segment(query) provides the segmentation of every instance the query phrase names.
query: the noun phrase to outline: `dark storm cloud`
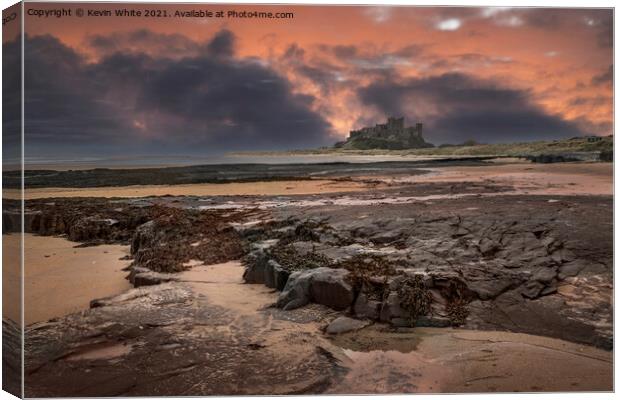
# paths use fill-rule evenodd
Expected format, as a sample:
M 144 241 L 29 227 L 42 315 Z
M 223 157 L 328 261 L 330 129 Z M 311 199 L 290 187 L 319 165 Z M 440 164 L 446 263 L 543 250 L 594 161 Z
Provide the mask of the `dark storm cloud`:
M 343 73 L 343 68 L 332 64 L 324 59 L 317 57 L 313 57 L 310 61 L 306 57 L 306 51 L 295 42 L 287 47 L 280 59 L 281 62 L 286 65 L 294 71 L 296 75 L 302 76 L 311 81 L 321 90 L 322 95 L 329 96 L 336 87 L 342 86 L 342 82 L 338 82 L 338 76 Z M 320 47 L 328 48 L 323 45 L 318 45 Z M 341 46 L 347 47 L 356 48 L 353 46 Z
M 592 84 L 595 85 L 612 84 L 613 82 L 613 65 L 610 65 L 607 70 L 606 70 L 600 74 L 593 77 L 592 80 Z
M 317 47 L 322 52 L 333 56 L 340 61 L 355 66 L 365 69 L 383 69 L 390 68 L 396 63 L 420 56 L 425 53 L 429 45 L 427 44 L 412 44 L 393 50 L 378 49 L 374 47 L 349 45 L 330 45 L 322 44 Z
M 89 68 L 82 57 L 52 36 L 25 37 L 25 128 L 28 144 L 34 148 L 41 148 L 45 146 L 69 145 L 73 142 L 97 143 L 114 142 L 126 134 L 128 127 L 125 121 L 117 115 L 120 110 L 105 97 L 106 87 L 113 82 L 94 81 L 88 72 Z
M 201 48 L 199 44 L 180 34 L 174 34 L 156 33 L 147 29 L 140 29 L 135 31 L 125 32 L 118 32 L 107 35 L 91 35 L 86 38 L 86 44 L 96 50 L 98 54 L 109 55 L 120 51 L 125 52 L 133 52 L 162 55 L 167 56 L 185 56 L 199 52 Z
M 142 150 L 148 151 L 205 153 L 224 150 L 267 148 L 292 148 L 323 145 L 328 142 L 328 124 L 311 109 L 313 97 L 293 94 L 290 83 L 279 74 L 254 60 L 234 58 L 234 34 L 225 30 L 218 32 L 210 41 L 199 45 L 202 49 L 197 55 L 180 58 L 158 57 L 143 53 L 122 50 L 110 52 L 94 63 L 87 62 L 81 55 L 51 36 L 26 37 L 26 131 L 29 144 L 33 150 L 46 148 L 49 152 L 74 147 L 99 152 L 108 147 L 116 152 Z M 111 44 L 99 37 L 97 46 L 115 48 L 118 38 Z M 150 34 L 142 32 L 131 36 L 133 40 L 145 40 Z
M 358 54 L 358 50 L 356 46 L 352 45 L 336 45 L 331 48 L 331 50 L 336 57 L 343 58 L 350 58 L 354 57 Z
M 583 133 L 575 124 L 545 112 L 531 102 L 529 92 L 502 87 L 494 82 L 481 80 L 463 74 L 453 73 L 425 78 L 417 78 L 400 81 L 386 80 L 374 83 L 359 90 L 359 96 L 364 103 L 387 115 L 405 115 L 410 122 L 419 121 L 425 123 L 426 137 L 436 144 L 474 139 L 481 142 L 496 142 L 525 141 L 535 139 L 552 139 L 568 137 Z
M 531 27 L 546 30 L 550 30 L 571 29 L 581 31 L 580 27 L 585 27 L 592 30 L 595 34 L 598 46 L 605 48 L 613 47 L 613 9 L 603 9 L 551 8 L 511 8 L 505 9 L 495 8 L 485 8 L 480 15 L 493 21 L 499 25 L 518 27 Z
M 2 66 L 3 81 L 2 90 L 2 147 L 3 161 L 4 165 L 19 162 L 21 155 L 21 86 L 22 82 L 21 77 L 21 35 L 16 40 L 3 45 L 2 52 L 3 59 Z
M 207 45 L 207 49 L 210 54 L 217 56 L 232 56 L 234 52 L 235 38 L 234 34 L 230 31 L 224 29 L 217 33 Z
M 610 104 L 612 103 L 613 99 L 609 97 L 605 96 L 599 96 L 589 97 L 581 96 L 575 98 L 571 100 L 569 104 L 573 106 L 585 106 L 583 105 L 592 106 L 600 106 Z

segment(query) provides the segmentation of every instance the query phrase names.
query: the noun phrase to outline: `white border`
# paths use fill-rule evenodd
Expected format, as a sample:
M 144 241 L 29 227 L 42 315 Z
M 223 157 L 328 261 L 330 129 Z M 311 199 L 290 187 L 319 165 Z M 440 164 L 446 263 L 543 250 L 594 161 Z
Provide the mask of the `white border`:
M 391 5 L 414 6 L 465 6 L 469 7 L 484 6 L 520 7 L 603 8 L 611 8 L 615 7 L 615 1 L 609 1 L 593 0 L 589 1 L 569 0 L 541 0 L 537 1 L 527 0 L 523 1 L 489 0 L 424 0 L 419 2 L 406 0 L 373 1 L 337 0 L 339 1 L 321 0 L 261 1 L 253 0 L 244 0 L 239 2 L 218 0 L 201 1 L 190 1 L 158 0 L 151 1 L 139 0 L 124 1 L 120 0 L 111 0 L 109 1 L 71 1 L 77 3 L 96 3 L 101 2 L 120 3 L 196 3 L 229 4 L 233 3 L 254 4 L 345 5 L 377 5 L 386 6 Z M 493 400 L 506 398 L 511 399 L 523 398 L 530 399 L 552 399 L 581 400 L 587 397 L 588 400 L 607 399 L 617 398 L 615 393 L 551 393 L 549 394 L 512 394 L 432 395 L 398 395 L 399 398 L 412 398 L 423 400 L 434 399 L 438 396 L 446 396 L 450 399 L 476 399 L 480 398 Z M 615 199 L 617 194 L 617 187 L 614 187 L 614 227 L 620 223 L 620 217 L 617 212 Z M 616 387 L 617 379 L 618 354 L 614 350 L 614 387 Z M 614 132 L 617 119 L 615 100 L 617 93 L 617 88 L 614 84 Z M 3 10 L 17 2 L 9 0 L 0 0 Z M 13 396 L 5 392 L 0 392 L 0 400 L 13 399 Z M 23 153 L 24 149 L 23 136 L 23 103 L 22 106 L 22 174 L 23 172 Z M 616 259 L 614 256 L 614 289 L 617 287 L 616 266 Z M 370 397 L 381 399 L 390 399 L 396 396 L 375 395 Z M 614 233 L 614 254 L 620 239 Z M 334 399 L 344 399 L 359 396 L 328 396 Z M 616 307 L 614 313 L 614 322 L 618 320 L 619 313 Z M 618 32 L 614 29 L 614 43 L 618 43 Z M 618 170 L 618 166 L 614 160 L 614 178 Z M 616 55 L 614 50 L 614 65 L 618 65 Z M 185 399 L 188 397 L 167 397 L 171 399 Z M 226 399 L 231 397 L 209 397 L 213 399 Z M 235 397 L 235 399 L 251 399 L 254 397 Z M 617 304 L 616 290 L 614 290 L 614 303 Z M 41 0 L 31 0 L 27 2 L 46 2 Z M 290 396 L 290 398 L 300 398 L 306 396 Z M 23 305 L 23 280 L 21 296 Z M 0 246 L 0 260 L 3 251 Z M 264 396 L 263 398 L 276 398 L 269 396 Z M 22 11 L 22 28 L 24 14 Z M 23 246 L 21 256 L 23 261 Z M 614 23 L 616 13 L 614 9 Z M 1 142 L 0 144 L 0 158 L 1 156 Z M 23 320 L 23 306 L 22 308 L 22 322 Z M 615 322 L 614 324 L 614 339 L 615 335 Z M 61 1 L 68 4 L 70 1 Z

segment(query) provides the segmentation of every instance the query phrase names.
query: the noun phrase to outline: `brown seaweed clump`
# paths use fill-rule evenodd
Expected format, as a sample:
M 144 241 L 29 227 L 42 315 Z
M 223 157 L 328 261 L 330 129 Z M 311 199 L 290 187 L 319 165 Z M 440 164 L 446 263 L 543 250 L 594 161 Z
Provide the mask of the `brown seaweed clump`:
M 284 244 L 278 243 L 270 252 L 271 257 L 286 270 L 291 272 L 295 271 L 311 269 L 322 267 L 327 267 L 331 266 L 332 262 L 329 258 L 324 255 L 314 251 L 303 254 L 299 253 L 293 245 L 289 244 Z
M 471 299 L 472 295 L 464 283 L 452 280 L 442 291 L 443 296 L 447 299 L 445 309 L 452 326 L 459 326 L 464 324 L 469 314 L 467 307 L 467 305 Z
M 393 276 L 398 273 L 390 261 L 385 256 L 372 254 L 359 254 L 337 263 L 332 268 L 342 268 L 349 271 L 348 279 L 356 295 L 362 292 L 367 295 L 369 299 L 379 300 L 382 301 L 388 292 L 388 285 L 387 281 L 389 276 Z
M 410 322 L 413 326 L 418 316 L 429 314 L 431 310 L 432 296 L 431 292 L 427 289 L 422 276 L 420 275 L 416 275 L 414 276 L 408 276 L 404 278 L 398 290 L 398 296 L 400 300 L 400 306 L 409 313 Z
M 447 303 L 446 306 L 446 310 L 447 314 L 452 326 L 460 326 L 465 324 L 469 312 L 466 306 L 468 302 L 464 299 L 458 299 Z
M 132 241 L 131 251 L 134 257 L 134 264 L 144 267 L 156 272 L 179 272 L 189 268 L 184 265 L 191 260 L 199 260 L 206 264 L 213 264 L 225 262 L 242 257 L 244 252 L 240 235 L 231 227 L 230 223 L 239 221 L 244 217 L 244 213 L 225 213 L 218 211 L 197 211 L 158 206 L 154 206 L 152 212 L 153 220 L 137 229 Z

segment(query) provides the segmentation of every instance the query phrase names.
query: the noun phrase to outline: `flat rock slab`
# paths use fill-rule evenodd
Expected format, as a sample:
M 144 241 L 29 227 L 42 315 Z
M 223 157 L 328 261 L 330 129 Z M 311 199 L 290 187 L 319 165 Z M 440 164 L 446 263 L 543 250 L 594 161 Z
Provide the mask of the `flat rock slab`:
M 340 316 L 334 320 L 328 325 L 326 329 L 326 333 L 331 334 L 340 334 L 358 330 L 363 328 L 371 324 L 371 322 L 366 320 L 360 320 L 351 318 L 344 316 Z

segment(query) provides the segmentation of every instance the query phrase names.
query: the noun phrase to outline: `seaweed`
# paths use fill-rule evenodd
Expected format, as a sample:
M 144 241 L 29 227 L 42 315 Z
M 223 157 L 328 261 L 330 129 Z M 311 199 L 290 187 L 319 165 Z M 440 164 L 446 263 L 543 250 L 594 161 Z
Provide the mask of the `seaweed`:
M 291 272 L 301 270 L 312 269 L 322 267 L 331 267 L 332 262 L 329 258 L 319 253 L 314 250 L 305 254 L 299 253 L 293 245 L 289 244 L 278 243 L 278 244 L 268 251 L 271 258 L 272 258 L 286 270 Z
M 384 256 L 380 255 L 358 254 L 348 259 L 338 262 L 331 267 L 336 268 L 342 268 L 348 270 L 350 273 L 347 278 L 353 289 L 356 297 L 362 292 L 370 299 L 382 301 L 386 298 L 389 293 L 388 277 L 396 275 L 397 272 L 390 261 Z
M 466 306 L 468 302 L 464 299 L 457 299 L 446 303 L 446 310 L 447 314 L 452 326 L 458 326 L 463 325 L 466 321 L 469 312 Z
M 454 280 L 451 280 L 448 285 L 442 291 L 443 296 L 447 299 L 445 309 L 452 326 L 459 326 L 464 324 L 469 313 L 467 305 L 471 299 L 472 295 L 466 285 L 462 282 Z
M 398 294 L 400 301 L 400 306 L 409 313 L 409 319 L 412 326 L 414 325 L 417 318 L 421 315 L 426 315 L 431 312 L 432 295 L 425 285 L 422 275 L 415 275 L 413 276 L 406 276 L 398 290 Z

